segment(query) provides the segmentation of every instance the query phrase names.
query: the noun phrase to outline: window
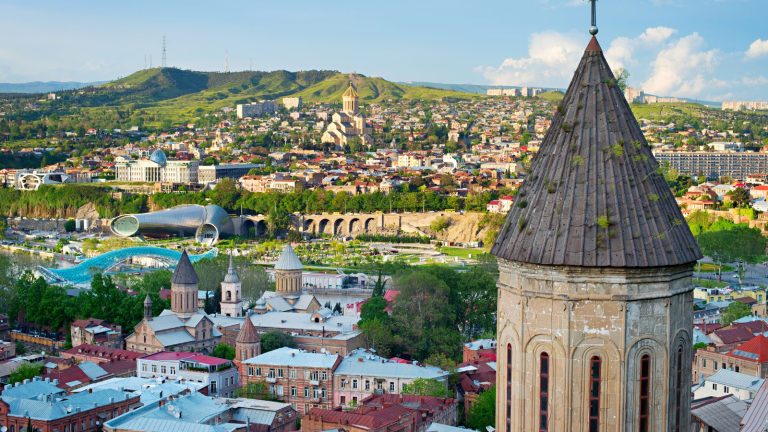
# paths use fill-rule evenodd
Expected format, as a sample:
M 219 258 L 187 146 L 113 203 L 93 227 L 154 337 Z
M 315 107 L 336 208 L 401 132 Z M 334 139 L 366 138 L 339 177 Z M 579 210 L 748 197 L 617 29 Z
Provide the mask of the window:
M 248 368 L 248 376 L 254 376 L 254 368 L 250 366 Z
M 725 393 L 729 393 L 729 387 L 725 386 L 723 388 L 723 392 Z
M 369 391 L 370 389 L 370 380 L 365 380 L 365 386 L 364 386 L 366 391 Z
M 346 403 L 346 397 L 344 396 L 340 396 L 340 404 L 343 405 Z
M 261 369 L 262 368 L 258 367 L 256 368 L 255 369 L 255 375 L 257 376 L 261 376 Z
M 176 370 L 175 366 L 171 366 L 170 369 L 170 373 L 171 375 L 175 375 L 176 374 Z
M 358 387 L 358 381 L 357 379 L 353 379 L 352 382 L 352 389 L 357 389 Z
M 292 397 L 296 397 L 297 395 L 297 388 L 294 386 L 292 386 L 290 390 L 291 393 L 290 393 Z
M 506 432 L 511 432 L 511 422 L 512 400 L 512 349 L 511 344 L 507 344 L 506 371 Z
M 550 359 L 548 353 L 544 352 L 540 356 L 540 365 L 539 376 L 540 380 L 539 385 L 539 432 L 548 432 L 549 385 L 549 371 Z
M 717 390 L 717 384 L 715 383 L 712 384 L 712 389 L 715 390 Z
M 275 378 L 275 370 L 274 368 L 270 368 L 268 371 L 268 378 Z
M 165 365 L 161 366 L 161 372 L 162 374 L 166 374 L 167 373 L 167 369 Z
M 677 349 L 676 368 L 676 381 L 675 396 L 676 400 L 675 409 L 675 431 L 681 431 L 681 420 L 683 415 L 682 400 L 682 391 L 681 387 L 683 382 L 682 376 L 683 362 L 683 347 L 681 346 Z
M 390 393 L 394 393 L 395 391 L 395 382 L 390 382 L 389 385 L 389 389 Z
M 346 381 L 345 379 L 341 379 L 340 382 L 340 388 L 344 389 L 346 386 Z
M 142 370 L 143 372 L 147 372 L 148 368 L 147 369 L 147 364 L 142 364 Z
M 210 384 L 210 389 L 211 393 L 217 393 L 217 381 L 211 381 Z
M 325 381 L 328 379 L 327 371 L 322 371 L 321 378 L 324 382 Z
M 593 356 L 590 361 L 589 395 L 589 411 L 588 415 L 589 425 L 589 432 L 599 432 L 599 422 L 600 418 L 599 414 L 600 408 L 600 397 L 601 375 L 601 358 L 597 356 Z
M 641 357 L 639 388 L 639 415 L 638 420 L 639 432 L 648 432 L 649 428 L 650 386 L 650 376 L 651 362 L 649 354 L 646 354 Z
M 740 372 L 740 368 L 739 366 L 735 366 L 735 372 L 738 372 L 736 373 Z
M 702 367 L 705 368 L 707 367 L 707 363 L 706 359 L 702 359 Z
M 277 374 L 278 378 L 282 378 L 284 377 L 284 373 L 282 368 L 280 368 L 277 370 Z
M 297 373 L 295 369 L 290 369 L 289 372 L 289 378 L 292 379 L 297 379 Z
M 152 365 L 151 367 L 152 373 L 157 373 L 157 365 Z
M 713 362 L 713 366 L 714 370 L 717 370 L 718 368 L 718 364 L 717 362 Z

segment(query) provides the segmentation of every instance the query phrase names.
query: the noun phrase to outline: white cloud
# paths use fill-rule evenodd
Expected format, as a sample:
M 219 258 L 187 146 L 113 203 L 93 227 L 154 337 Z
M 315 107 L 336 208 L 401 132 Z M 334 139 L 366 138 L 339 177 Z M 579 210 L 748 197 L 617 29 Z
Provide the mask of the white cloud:
M 746 76 L 741 79 L 741 84 L 749 87 L 764 86 L 768 85 L 768 77 L 762 76 L 753 76 L 755 77 Z
M 677 30 L 667 27 L 660 26 L 646 29 L 643 33 L 634 38 L 624 37 L 619 37 L 613 40 L 605 52 L 606 58 L 610 66 L 614 69 L 625 68 L 635 63 L 635 54 L 637 49 L 644 48 L 642 49 L 654 48 L 668 40 Z
M 645 91 L 652 94 L 663 95 L 672 95 L 684 97 L 698 97 L 706 90 L 716 87 L 720 88 L 727 85 L 724 81 L 714 79 L 710 77 L 716 63 L 718 50 L 703 50 L 704 40 L 697 32 L 675 41 L 660 51 L 652 63 L 652 69 L 649 77 L 643 85 Z
M 560 87 L 567 83 L 573 72 L 574 65 L 578 63 L 586 43 L 583 38 L 578 35 L 553 32 L 533 33 L 530 39 L 528 56 L 520 58 L 507 58 L 497 67 L 483 67 L 475 68 L 491 83 L 495 85 L 536 85 L 548 87 Z
M 751 44 L 749 48 L 746 52 L 746 56 L 749 58 L 757 58 L 768 54 L 768 40 L 757 39 Z

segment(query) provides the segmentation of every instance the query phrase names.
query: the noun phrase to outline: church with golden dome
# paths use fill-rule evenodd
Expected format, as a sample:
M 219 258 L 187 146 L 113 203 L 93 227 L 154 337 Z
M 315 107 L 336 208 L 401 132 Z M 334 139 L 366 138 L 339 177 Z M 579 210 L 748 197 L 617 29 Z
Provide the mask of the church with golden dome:
M 362 145 L 370 145 L 372 141 L 371 133 L 372 129 L 367 123 L 366 119 L 359 111 L 359 98 L 358 93 L 351 81 L 349 86 L 342 96 L 343 107 L 341 112 L 334 113 L 331 121 L 322 136 L 321 142 L 333 144 L 340 148 L 349 145 L 350 141 L 355 138 L 359 138 Z

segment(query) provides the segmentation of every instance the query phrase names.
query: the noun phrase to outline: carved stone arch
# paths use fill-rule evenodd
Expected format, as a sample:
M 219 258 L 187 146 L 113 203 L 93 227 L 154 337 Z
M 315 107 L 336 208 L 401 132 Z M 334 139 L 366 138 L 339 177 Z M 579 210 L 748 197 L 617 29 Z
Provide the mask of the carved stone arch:
M 507 346 L 510 345 L 512 354 L 511 371 L 511 410 L 509 431 L 519 430 L 518 422 L 520 421 L 518 413 L 522 406 L 519 399 L 523 392 L 522 382 L 523 378 L 523 357 L 521 341 L 517 330 L 511 321 L 505 319 L 503 325 L 498 329 L 497 346 L 497 384 L 497 403 L 496 418 L 499 432 L 507 432 L 507 363 Z
M 599 408 L 600 430 L 609 430 L 610 425 L 615 425 L 619 420 L 616 416 L 620 411 L 620 398 L 607 395 L 619 395 L 621 391 L 622 367 L 622 357 L 616 345 L 610 339 L 601 337 L 589 337 L 581 340 L 574 348 L 571 357 L 572 376 L 571 401 L 571 410 L 578 418 L 571 419 L 574 431 L 581 430 L 585 431 L 589 430 L 589 400 L 591 368 L 591 361 L 594 356 L 599 357 L 601 361 L 601 375 Z
M 570 361 L 567 351 L 562 344 L 561 340 L 550 333 L 540 333 L 532 335 L 527 341 L 524 350 L 524 358 L 521 363 L 523 392 L 521 396 L 523 400 L 523 407 L 520 411 L 522 418 L 518 427 L 512 430 L 538 430 L 539 395 L 540 362 L 542 353 L 546 352 L 549 357 L 549 420 L 550 430 L 554 430 L 557 425 L 564 424 L 565 418 L 568 414 L 566 409 L 567 391 L 571 378 L 568 365 Z
M 668 400 L 667 405 L 669 409 L 668 427 L 672 430 L 674 428 L 678 428 L 678 421 L 677 416 L 680 415 L 679 424 L 680 427 L 684 427 L 689 424 L 684 413 L 690 413 L 690 391 L 686 390 L 690 388 L 690 382 L 692 362 L 692 344 L 690 332 L 685 329 L 679 329 L 673 337 L 669 353 Z
M 663 400 L 658 396 L 667 394 L 668 383 L 667 379 L 669 367 L 668 348 L 654 337 L 646 337 L 634 340 L 626 353 L 624 374 L 625 392 L 623 400 L 624 405 L 623 410 L 625 416 L 624 421 L 625 425 L 624 430 L 638 430 L 639 384 L 641 359 L 646 354 L 650 355 L 651 362 L 650 413 L 648 430 L 654 431 L 659 430 L 666 430 L 667 412 L 667 400 Z

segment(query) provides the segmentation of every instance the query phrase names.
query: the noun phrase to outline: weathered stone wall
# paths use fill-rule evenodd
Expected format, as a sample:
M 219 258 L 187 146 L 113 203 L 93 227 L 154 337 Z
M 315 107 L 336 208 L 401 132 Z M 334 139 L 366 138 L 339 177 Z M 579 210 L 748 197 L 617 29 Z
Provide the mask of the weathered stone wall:
M 670 366 L 676 366 L 677 347 L 682 346 L 681 403 L 685 414 L 689 405 L 692 296 L 690 278 L 692 267 L 645 269 L 570 268 L 526 265 L 500 260 L 498 327 L 497 429 L 506 432 L 507 414 L 507 346 L 511 346 L 511 421 L 509 432 L 539 430 L 539 366 L 541 353 L 546 352 L 550 357 L 549 392 L 549 431 L 588 431 L 590 360 L 595 355 L 602 360 L 599 415 L 601 431 L 637 430 L 639 363 L 643 354 L 648 353 L 652 357 L 650 430 L 672 430 L 675 418 L 669 415 L 677 404 L 676 392 L 667 390 L 676 386 L 676 374 L 670 372 Z M 681 431 L 688 428 L 689 418 L 681 418 Z

